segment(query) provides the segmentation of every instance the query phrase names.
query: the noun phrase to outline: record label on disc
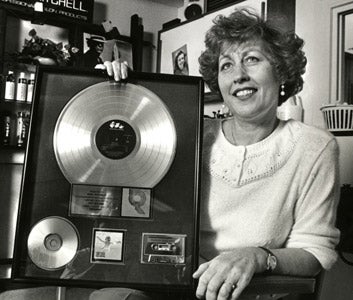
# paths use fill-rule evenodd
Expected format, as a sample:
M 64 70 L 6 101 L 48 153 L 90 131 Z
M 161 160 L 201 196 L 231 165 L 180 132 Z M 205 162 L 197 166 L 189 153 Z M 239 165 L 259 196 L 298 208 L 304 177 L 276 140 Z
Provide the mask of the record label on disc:
M 33 226 L 28 237 L 27 243 L 29 256 L 34 264 L 39 268 L 50 271 L 60 269 L 70 262 L 76 255 L 79 245 L 78 231 L 70 221 L 61 217 L 50 217 L 43 219 Z
M 121 120 L 110 120 L 102 125 L 98 130 L 96 136 L 95 142 L 100 153 L 109 158 L 114 159 L 121 159 L 127 156 L 135 149 L 136 145 L 136 134 L 131 126 L 127 123 Z
M 129 83 L 123 84 L 115 82 L 102 82 L 91 86 L 83 90 L 70 99 L 61 112 L 55 127 L 53 143 L 57 163 L 66 179 L 73 184 L 83 184 L 113 186 L 133 186 L 143 188 L 153 188 L 167 173 L 174 159 L 176 148 L 176 131 L 173 119 L 167 107 L 159 97 L 147 88 Z

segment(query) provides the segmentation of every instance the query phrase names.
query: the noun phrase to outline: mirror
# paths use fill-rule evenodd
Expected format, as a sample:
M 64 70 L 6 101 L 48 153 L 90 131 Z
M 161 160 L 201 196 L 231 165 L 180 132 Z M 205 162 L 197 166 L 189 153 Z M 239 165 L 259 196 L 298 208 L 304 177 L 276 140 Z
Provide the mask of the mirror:
M 336 102 L 353 104 L 353 3 L 341 6 L 332 9 L 332 24 L 331 54 L 332 52 L 331 61 L 331 79 L 330 94 L 331 102 Z
M 344 52 L 343 55 L 342 67 L 343 89 L 343 96 L 344 102 L 347 102 L 349 104 L 353 104 L 353 12 L 344 15 L 343 26 L 342 30 L 344 35 L 342 43 L 342 48 Z

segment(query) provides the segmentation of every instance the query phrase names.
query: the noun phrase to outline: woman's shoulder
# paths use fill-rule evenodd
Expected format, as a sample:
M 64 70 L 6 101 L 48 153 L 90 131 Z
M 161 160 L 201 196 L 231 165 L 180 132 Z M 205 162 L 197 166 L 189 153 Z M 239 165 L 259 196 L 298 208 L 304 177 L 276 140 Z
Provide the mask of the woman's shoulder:
M 327 130 L 316 126 L 306 124 L 302 122 L 294 120 L 290 120 L 285 122 L 285 126 L 292 136 L 296 137 L 299 143 L 303 144 L 304 147 L 308 149 L 311 148 L 320 148 L 320 149 L 324 148 L 329 144 L 335 144 L 337 143 L 334 135 Z

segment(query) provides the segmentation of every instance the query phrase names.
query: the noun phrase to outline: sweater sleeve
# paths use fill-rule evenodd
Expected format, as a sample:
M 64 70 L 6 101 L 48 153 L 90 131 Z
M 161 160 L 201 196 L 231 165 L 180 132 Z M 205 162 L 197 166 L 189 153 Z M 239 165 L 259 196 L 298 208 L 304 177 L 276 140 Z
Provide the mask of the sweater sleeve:
M 335 248 L 339 241 L 340 231 L 335 227 L 337 206 L 338 205 L 340 188 L 339 185 L 338 154 L 338 146 L 335 139 L 331 139 L 324 148 L 314 163 L 311 171 L 305 183 L 295 208 L 294 217 L 294 225 L 285 246 L 289 248 L 301 248 L 309 252 L 315 256 L 321 264 L 324 269 L 330 269 L 337 259 L 337 255 Z

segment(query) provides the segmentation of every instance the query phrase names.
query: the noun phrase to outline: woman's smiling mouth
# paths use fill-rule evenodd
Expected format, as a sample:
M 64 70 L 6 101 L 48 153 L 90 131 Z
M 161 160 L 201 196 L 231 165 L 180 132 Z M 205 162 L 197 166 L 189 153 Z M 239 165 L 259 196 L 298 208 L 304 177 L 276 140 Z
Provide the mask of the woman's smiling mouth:
M 253 88 L 245 88 L 241 89 L 238 89 L 234 91 L 232 95 L 242 100 L 242 99 L 246 99 L 250 97 L 255 93 L 256 93 L 257 89 Z

